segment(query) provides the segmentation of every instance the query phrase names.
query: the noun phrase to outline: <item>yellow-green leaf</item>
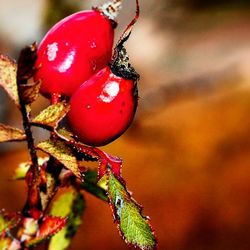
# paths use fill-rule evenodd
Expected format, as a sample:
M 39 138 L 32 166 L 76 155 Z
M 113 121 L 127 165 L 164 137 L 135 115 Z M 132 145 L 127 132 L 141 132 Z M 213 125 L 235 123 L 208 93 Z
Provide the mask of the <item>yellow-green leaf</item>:
M 54 157 L 55 158 L 68 169 L 71 170 L 74 175 L 80 179 L 82 178 L 81 172 L 80 171 L 78 167 L 78 163 L 76 158 L 72 153 L 71 151 L 64 142 L 57 140 L 49 140 L 42 142 L 37 145 L 37 148 Z
M 82 195 L 74 189 L 70 189 L 70 190 L 62 194 L 53 204 L 50 213 L 53 216 L 66 217 L 68 218 L 66 226 L 58 233 L 54 236 L 52 238 L 49 245 L 49 250 L 64 250 L 68 248 L 70 244 L 72 239 L 81 223 L 81 219 L 85 206 L 85 202 Z
M 15 102 L 18 107 L 19 105 L 19 99 L 18 94 L 16 77 L 17 73 L 17 66 L 16 64 L 13 60 L 8 57 L 1 54 L 0 55 L 0 86 L 2 86 L 14 102 Z
M 155 249 L 157 244 L 155 236 L 153 231 L 149 223 L 149 218 L 142 215 L 141 208 L 133 199 L 130 194 L 127 190 L 124 184 L 122 184 L 111 172 L 108 176 L 108 191 L 109 201 L 119 230 L 126 243 L 133 246 L 143 250 L 150 250 Z
M 59 138 L 67 142 L 71 141 L 72 139 L 73 141 L 73 134 L 64 128 L 60 128 L 60 129 L 55 131 L 55 132 Z
M 21 129 L 14 128 L 10 126 L 6 125 L 0 123 L 0 142 L 18 141 L 22 141 L 26 139 L 26 135 L 25 135 L 24 131 L 20 130 Z
M 57 127 L 60 120 L 62 120 L 69 110 L 70 108 L 69 104 L 63 103 L 62 102 L 50 106 L 48 107 L 44 110 L 36 117 L 32 120 L 32 124 L 37 125 L 39 125 L 51 128 L 53 130 Z

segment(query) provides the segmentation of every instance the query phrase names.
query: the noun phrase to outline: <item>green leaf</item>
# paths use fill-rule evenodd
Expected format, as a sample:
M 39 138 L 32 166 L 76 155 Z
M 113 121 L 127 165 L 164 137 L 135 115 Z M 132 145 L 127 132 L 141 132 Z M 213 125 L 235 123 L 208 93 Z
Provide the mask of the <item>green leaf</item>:
M 24 131 L 21 130 L 16 128 L 11 127 L 7 125 L 1 124 L 0 122 L 0 142 L 20 141 L 24 141 L 26 139 L 26 135 L 25 135 Z
M 0 86 L 2 86 L 11 98 L 16 104 L 18 107 L 19 105 L 19 98 L 18 94 L 16 77 L 17 75 L 17 66 L 15 62 L 11 59 L 8 57 L 1 54 L 0 55 Z
M 104 201 L 108 201 L 108 199 L 106 194 L 106 190 L 99 185 L 96 183 L 97 177 L 97 171 L 91 170 L 87 170 L 89 171 L 84 172 L 84 181 L 85 182 L 81 183 L 81 187 L 86 191 L 90 193 L 100 199 Z
M 56 159 L 68 169 L 72 171 L 73 174 L 77 177 L 82 180 L 82 176 L 80 171 L 78 167 L 78 163 L 76 158 L 72 153 L 71 151 L 64 142 L 57 140 L 49 140 L 42 142 L 37 145 L 37 148 L 52 156 Z
M 63 194 L 53 203 L 50 213 L 51 215 L 56 216 L 66 217 L 68 218 L 66 226 L 58 233 L 54 236 L 52 238 L 49 245 L 49 250 L 63 250 L 68 248 L 70 244 L 72 239 L 81 223 L 81 219 L 85 206 L 85 202 L 82 195 L 75 190 L 71 189 Z
M 6 232 L 7 231 L 17 226 L 17 225 L 20 221 L 21 217 L 18 213 L 7 213 L 2 210 L 1 212 L 0 210 L 0 236 Z
M 109 201 L 116 221 L 120 232 L 126 243 L 133 246 L 143 250 L 146 249 L 148 250 L 155 249 L 157 244 L 154 232 L 150 226 L 148 217 L 145 217 L 141 212 L 141 208 L 135 201 L 127 190 L 124 184 L 122 184 L 112 173 L 108 173 L 108 191 Z

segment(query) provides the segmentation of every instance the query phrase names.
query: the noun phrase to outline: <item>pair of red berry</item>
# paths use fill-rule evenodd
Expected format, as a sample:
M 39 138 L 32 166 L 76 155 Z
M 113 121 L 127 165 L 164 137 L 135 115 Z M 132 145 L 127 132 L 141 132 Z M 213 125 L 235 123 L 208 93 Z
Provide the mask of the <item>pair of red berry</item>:
M 123 44 L 128 38 L 132 26 L 138 17 L 139 13 L 138 1 L 137 4 L 137 15 L 126 30 L 115 48 L 113 58 L 112 55 L 112 48 L 113 44 L 115 23 L 112 18 L 112 14 L 114 14 L 114 7 L 118 9 L 120 1 L 115 0 L 91 11 L 81 11 L 65 18 L 52 27 L 41 42 L 38 49 L 36 65 L 37 71 L 35 75 L 35 80 L 42 80 L 41 93 L 51 99 L 54 94 L 58 94 L 70 98 L 70 110 L 67 116 L 71 129 L 83 143 L 93 146 L 103 146 L 114 140 L 124 133 L 131 123 L 134 117 L 137 106 L 138 97 L 137 92 L 137 85 L 138 75 L 130 65 Z

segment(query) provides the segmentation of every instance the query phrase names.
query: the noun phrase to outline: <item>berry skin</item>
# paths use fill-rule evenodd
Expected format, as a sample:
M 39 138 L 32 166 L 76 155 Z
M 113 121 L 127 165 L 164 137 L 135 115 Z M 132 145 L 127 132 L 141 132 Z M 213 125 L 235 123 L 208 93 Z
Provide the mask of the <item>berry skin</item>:
M 37 69 L 34 79 L 42 81 L 40 92 L 47 97 L 51 97 L 52 93 L 56 93 L 70 97 L 79 86 L 96 72 L 107 65 L 111 58 L 114 35 L 114 27 L 111 20 L 110 20 L 98 10 L 91 10 L 89 11 L 82 11 L 71 15 L 61 20 L 50 29 L 41 42 L 38 48 L 37 55 L 37 59 L 35 65 Z
M 138 101 L 137 90 L 137 85 L 134 80 L 121 77 L 114 74 L 108 66 L 101 70 L 84 83 L 73 95 L 70 100 L 71 109 L 68 114 L 68 118 L 69 124 L 72 130 L 78 137 L 81 142 L 91 146 L 104 146 L 117 138 L 127 130 L 133 120 L 136 110 Z

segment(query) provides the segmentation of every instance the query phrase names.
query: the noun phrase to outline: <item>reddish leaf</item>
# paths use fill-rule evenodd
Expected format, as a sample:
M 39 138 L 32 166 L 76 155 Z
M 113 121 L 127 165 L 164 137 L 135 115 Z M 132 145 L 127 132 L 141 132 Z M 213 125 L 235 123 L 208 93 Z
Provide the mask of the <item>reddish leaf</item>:
M 21 215 L 18 213 L 12 212 L 14 213 L 8 213 L 3 210 L 1 211 L 0 212 L 0 236 L 5 234 L 5 232 L 17 226 L 21 219 Z
M 112 173 L 122 182 L 124 181 L 121 177 L 122 160 L 119 157 L 110 155 L 103 151 L 97 148 L 87 146 L 77 141 L 71 133 L 64 129 L 56 132 L 56 134 L 61 140 L 65 141 L 65 144 L 72 148 L 73 152 L 77 157 L 78 159 L 81 158 L 87 161 L 91 160 L 92 161 L 98 161 L 99 163 L 98 174 L 98 178 L 99 180 L 105 175 L 107 171 L 112 170 Z
M 42 241 L 49 239 L 51 237 L 61 230 L 66 224 L 67 220 L 66 218 L 55 217 L 51 216 L 45 216 L 42 221 L 40 225 L 36 235 L 33 239 L 26 242 L 26 245 L 29 247 L 33 246 L 41 242 Z
M 37 234 L 37 237 L 50 237 L 57 233 L 59 231 L 66 225 L 67 219 L 65 218 L 49 216 L 45 216 L 43 219 L 42 223 L 40 225 L 39 230 Z
M 103 151 L 97 148 L 87 146 L 75 140 L 71 134 L 71 133 L 65 130 L 61 131 L 57 131 L 57 136 L 61 139 L 65 141 L 67 145 L 73 149 L 79 158 L 82 153 L 82 158 L 88 160 L 99 161 L 99 165 L 98 176 L 99 180 L 105 174 L 107 170 L 112 169 L 112 172 L 119 178 L 121 175 L 122 160 L 119 157 L 110 155 Z

